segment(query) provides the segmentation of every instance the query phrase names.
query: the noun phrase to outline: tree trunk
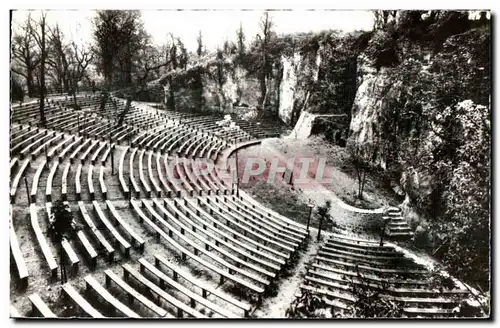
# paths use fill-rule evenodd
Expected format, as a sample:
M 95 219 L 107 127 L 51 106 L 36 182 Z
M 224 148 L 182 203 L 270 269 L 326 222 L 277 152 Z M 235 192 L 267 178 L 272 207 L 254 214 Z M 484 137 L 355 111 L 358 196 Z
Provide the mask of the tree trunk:
M 63 92 L 66 94 L 68 94 L 69 90 L 69 82 L 67 78 L 63 78 Z
M 265 108 L 265 107 L 267 96 L 267 89 L 266 78 L 264 74 L 262 75 L 260 82 L 261 92 L 262 96 L 261 105 L 262 112 Z
M 33 79 L 33 70 L 30 68 L 28 68 L 27 71 L 27 75 L 26 80 L 28 92 L 28 97 L 30 97 L 30 98 L 34 96 Z
M 40 78 L 40 116 L 42 128 L 46 126 L 45 113 L 45 109 L 44 105 L 45 99 L 45 61 L 46 57 L 45 38 L 45 17 L 41 26 L 41 45 Z
M 360 168 L 356 168 L 356 171 L 358 183 L 358 190 L 357 195 L 358 199 L 362 199 L 361 185 L 362 181 L 362 174 Z
M 77 93 L 77 88 L 76 83 L 74 80 L 72 89 L 73 97 L 74 109 L 76 110 L 78 109 L 76 93 Z
M 363 199 L 363 192 L 366 179 L 366 170 L 363 170 L 362 176 L 360 184 L 360 199 Z

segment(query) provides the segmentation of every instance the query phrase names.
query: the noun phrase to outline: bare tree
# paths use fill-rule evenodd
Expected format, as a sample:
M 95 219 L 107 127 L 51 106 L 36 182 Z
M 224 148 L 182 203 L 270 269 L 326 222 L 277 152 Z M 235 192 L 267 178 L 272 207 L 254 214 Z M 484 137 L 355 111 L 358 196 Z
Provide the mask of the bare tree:
M 41 16 L 38 23 L 33 22 L 29 16 L 28 19 L 28 28 L 32 36 L 36 42 L 39 48 L 40 54 L 40 71 L 39 69 L 40 94 L 39 98 L 40 118 L 41 124 L 44 128 L 46 126 L 45 111 L 44 112 L 45 98 L 46 89 L 45 80 L 45 66 L 47 55 L 46 38 L 47 26 L 46 19 L 47 13 L 42 11 Z
M 74 42 L 72 42 L 72 55 L 69 60 L 69 76 L 71 83 L 72 90 L 75 108 L 77 108 L 76 93 L 78 93 L 78 84 L 82 79 L 88 66 L 93 59 L 93 53 L 90 48 L 83 45 L 78 45 Z
M 35 93 L 34 75 L 36 69 L 40 63 L 41 59 L 36 49 L 36 45 L 28 23 L 22 25 L 20 34 L 14 36 L 12 42 L 12 57 L 13 61 L 11 67 L 11 71 L 25 78 L 29 97 L 33 97 Z
M 48 28 L 49 40 L 49 48 L 52 55 L 47 58 L 47 64 L 51 67 L 54 72 L 55 77 L 57 84 L 61 87 L 63 92 L 68 93 L 70 81 L 69 76 L 69 67 L 68 58 L 70 49 L 69 45 L 63 43 L 63 33 L 60 31 L 58 23 L 54 28 Z

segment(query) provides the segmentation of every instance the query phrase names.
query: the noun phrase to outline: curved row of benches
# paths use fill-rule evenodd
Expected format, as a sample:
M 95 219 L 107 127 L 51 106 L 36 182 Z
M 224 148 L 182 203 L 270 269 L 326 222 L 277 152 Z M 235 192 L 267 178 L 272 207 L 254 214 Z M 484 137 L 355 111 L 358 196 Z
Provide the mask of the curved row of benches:
M 469 292 L 456 288 L 448 290 L 433 289 L 429 284 L 428 278 L 429 272 L 425 269 L 389 246 L 380 246 L 377 241 L 364 240 L 341 235 L 332 235 L 326 243 L 318 252 L 313 263 L 308 267 L 304 282 L 300 287 L 302 291 L 309 291 L 326 297 L 333 308 L 349 311 L 356 298 L 352 291 L 356 288 L 367 288 L 380 293 L 379 297 L 385 299 L 392 300 L 403 305 L 405 316 L 424 316 L 439 317 L 451 315 L 453 310 Z

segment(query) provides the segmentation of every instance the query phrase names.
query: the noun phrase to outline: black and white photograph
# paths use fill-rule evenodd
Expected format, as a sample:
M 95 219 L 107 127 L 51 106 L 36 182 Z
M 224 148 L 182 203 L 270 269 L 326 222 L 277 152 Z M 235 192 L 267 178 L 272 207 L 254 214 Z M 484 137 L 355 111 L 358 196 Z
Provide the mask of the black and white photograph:
M 455 320 L 492 318 L 492 138 L 493 12 L 489 9 L 206 9 L 207 3 L 197 9 L 10 9 L 9 14 L 10 33 L 9 60 L 9 117 L 9 195 L 2 208 L 8 213 L 9 266 L 8 277 L 10 320 L 16 322 L 37 319 L 66 319 L 241 320 L 282 319 L 324 321 L 351 319 Z

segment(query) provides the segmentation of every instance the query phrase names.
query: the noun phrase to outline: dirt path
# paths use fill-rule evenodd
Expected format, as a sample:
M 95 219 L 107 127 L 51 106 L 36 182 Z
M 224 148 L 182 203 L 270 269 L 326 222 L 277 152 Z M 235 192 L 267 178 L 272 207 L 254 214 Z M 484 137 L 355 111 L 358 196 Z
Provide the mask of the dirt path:
M 316 206 L 322 206 L 327 200 L 331 201 L 331 209 L 330 213 L 336 225 L 350 231 L 358 231 L 360 227 L 367 225 L 373 225 L 373 222 L 366 222 L 379 217 L 383 207 L 376 210 L 363 210 L 350 206 L 340 199 L 336 193 L 326 186 L 311 178 L 309 184 L 303 187 L 290 188 L 290 191 L 297 195 L 300 200 L 305 203 L 312 203 Z M 266 160 L 266 162 L 277 157 L 281 161 L 285 162 L 288 155 L 275 148 L 275 144 L 282 141 L 282 139 L 266 139 L 259 145 L 244 149 L 238 152 L 239 160 L 239 170 L 243 172 L 245 165 L 245 159 L 252 157 L 258 157 Z M 355 185 L 355 181 L 344 173 L 340 172 L 331 166 L 327 165 L 325 171 L 329 171 L 334 184 Z M 300 171 L 300 163 L 295 163 L 295 170 Z M 300 149 L 294 149 L 294 155 L 300 153 Z M 315 155 L 306 154 L 310 157 Z
M 296 265 L 294 274 L 287 278 L 281 279 L 277 292 L 277 296 L 266 298 L 261 306 L 254 312 L 253 316 L 261 318 L 285 318 L 286 311 L 291 303 L 294 299 L 296 294 L 300 291 L 300 285 L 303 281 L 307 270 L 306 265 L 318 251 L 326 234 L 323 235 L 320 243 L 316 242 L 317 229 L 311 229 L 311 239 L 307 249 L 300 251 L 300 259 Z

